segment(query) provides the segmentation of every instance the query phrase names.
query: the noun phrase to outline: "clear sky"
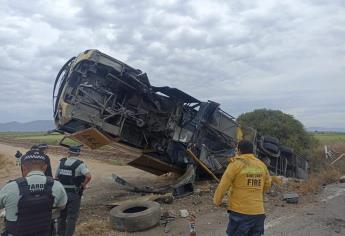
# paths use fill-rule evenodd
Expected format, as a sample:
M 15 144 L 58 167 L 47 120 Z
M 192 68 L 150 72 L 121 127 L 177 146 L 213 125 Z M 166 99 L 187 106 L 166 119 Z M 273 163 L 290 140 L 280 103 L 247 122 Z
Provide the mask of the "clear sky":
M 87 49 L 95 48 L 147 73 L 152 84 L 158 86 L 164 85 L 178 88 L 202 100 L 212 100 L 222 104 L 222 108 L 234 116 L 258 108 L 279 109 L 296 117 L 307 127 L 316 126 L 345 128 L 345 1 L 302 0 L 227 0 L 223 1 L 153 0 L 129 0 L 123 1 L 107 0 L 11 1 L 1 0 L 0 23 L 0 115 L 0 122 L 14 121 L 29 121 L 39 119 L 52 119 L 52 95 L 53 83 L 60 67 L 71 57 Z

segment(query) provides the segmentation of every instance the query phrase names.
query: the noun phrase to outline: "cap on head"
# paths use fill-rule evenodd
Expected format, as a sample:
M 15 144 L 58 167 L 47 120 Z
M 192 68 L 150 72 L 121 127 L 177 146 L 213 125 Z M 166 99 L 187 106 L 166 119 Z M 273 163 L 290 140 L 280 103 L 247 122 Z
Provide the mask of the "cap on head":
M 45 162 L 46 160 L 46 156 L 41 154 L 39 151 L 33 150 L 28 151 L 26 154 L 25 153 L 22 157 L 21 162 L 22 164 L 32 161 L 40 161 Z
M 48 144 L 42 143 L 43 144 L 39 144 L 37 145 L 39 150 L 44 150 L 48 148 Z
M 20 158 L 22 155 L 23 154 L 19 151 L 17 151 L 15 155 L 16 158 Z
M 80 147 L 76 146 L 70 146 L 68 152 L 69 150 L 69 153 L 77 155 L 79 155 L 81 150 Z
M 34 145 L 29 149 L 34 151 L 39 150 L 39 146 L 38 145 Z

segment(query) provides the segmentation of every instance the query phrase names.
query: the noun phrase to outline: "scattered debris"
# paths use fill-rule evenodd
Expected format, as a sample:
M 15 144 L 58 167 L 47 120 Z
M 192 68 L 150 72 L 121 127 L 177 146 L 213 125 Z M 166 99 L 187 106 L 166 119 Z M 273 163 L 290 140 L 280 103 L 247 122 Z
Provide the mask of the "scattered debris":
M 203 194 L 209 195 L 210 193 L 210 192 L 214 191 L 217 186 L 217 184 L 215 184 L 208 180 L 202 180 L 198 181 L 196 185 L 196 189 L 195 192 L 199 192 L 200 190 L 200 196 L 205 195 Z
M 162 214 L 160 221 L 160 225 L 163 226 L 164 226 L 164 231 L 165 233 L 169 233 L 170 231 L 170 229 L 168 225 L 170 223 L 176 219 L 175 214 L 170 213 L 172 212 L 166 211 Z
M 196 205 L 200 204 L 202 202 L 201 199 L 201 193 L 200 189 L 196 189 L 194 192 L 193 197 L 193 204 Z
M 190 236 L 196 236 L 196 228 L 195 217 L 196 219 L 195 215 L 191 214 L 189 225 L 190 229 Z
M 161 222 L 164 221 L 168 221 L 169 223 L 174 220 L 175 220 L 176 216 L 175 212 L 169 211 L 164 211 L 161 217 Z
M 341 233 L 343 228 L 345 228 L 345 221 L 343 219 L 339 218 L 330 218 L 327 223 L 328 227 L 329 225 L 330 227 L 335 233 L 339 234 Z M 344 235 L 343 233 L 342 235 Z
M 283 198 L 282 200 L 287 202 L 285 203 L 297 204 L 299 200 L 299 195 L 297 193 L 293 192 L 289 193 L 283 194 Z
M 341 176 L 343 177 L 340 177 L 339 182 L 341 183 L 345 183 L 345 176 Z
M 183 218 L 185 218 L 189 216 L 189 214 L 188 210 L 184 209 L 181 209 L 180 212 L 180 216 Z
M 194 165 L 190 165 L 186 170 L 184 174 L 178 178 L 174 184 L 170 184 L 165 186 L 158 187 L 144 186 L 135 186 L 135 185 L 128 182 L 115 174 L 112 174 L 113 179 L 116 185 L 122 189 L 124 189 L 128 191 L 144 193 L 155 193 L 160 194 L 165 193 L 172 192 L 173 196 L 179 197 L 181 196 L 185 196 L 193 193 L 193 188 L 194 190 L 193 184 L 195 180 L 195 169 Z
M 169 217 L 170 216 L 176 218 L 177 216 L 177 212 L 174 210 L 168 210 Z
M 201 189 L 195 189 L 194 192 L 194 194 L 199 195 L 201 195 Z
M 121 188 L 126 190 L 135 192 L 152 193 L 161 193 L 165 191 L 163 190 L 167 191 L 167 189 L 155 189 L 152 187 L 148 186 L 144 186 L 138 187 L 130 183 L 118 176 L 114 174 L 112 174 L 113 179 L 116 184 Z
M 170 231 L 170 229 L 167 224 L 166 224 L 164 228 L 164 233 L 169 233 Z

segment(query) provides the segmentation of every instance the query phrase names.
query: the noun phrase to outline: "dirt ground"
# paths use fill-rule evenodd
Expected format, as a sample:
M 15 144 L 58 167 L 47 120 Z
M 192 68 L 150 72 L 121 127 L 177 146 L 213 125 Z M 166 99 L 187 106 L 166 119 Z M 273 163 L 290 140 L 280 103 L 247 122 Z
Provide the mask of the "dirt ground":
M 197 182 L 195 189 L 199 189 L 200 194 L 196 195 L 192 195 L 178 199 L 174 199 L 173 204 L 161 204 L 162 212 L 169 212 L 169 215 L 177 216 L 175 220 L 165 226 L 161 225 L 146 231 L 133 233 L 119 232 L 112 230 L 109 221 L 109 209 L 106 205 L 113 202 L 130 199 L 134 199 L 142 196 L 136 193 L 132 193 L 119 189 L 114 183 L 111 176 L 114 173 L 132 183 L 139 185 L 158 185 L 166 181 L 170 181 L 172 177 L 168 175 L 159 177 L 123 164 L 119 165 L 115 165 L 110 163 L 123 163 L 120 161 L 112 162 L 109 156 L 102 161 L 102 153 L 100 152 L 98 157 L 85 151 L 81 156 L 89 168 L 93 177 L 89 187 L 85 192 L 82 202 L 81 212 L 77 229 L 76 235 L 102 235 L 106 236 L 117 235 L 139 235 L 143 236 L 164 235 L 189 235 L 189 219 L 179 217 L 179 209 L 186 209 L 196 216 L 196 229 L 198 235 L 224 235 L 228 220 L 228 216 L 225 207 L 220 208 L 216 207 L 212 204 L 212 196 L 216 185 L 209 181 Z M 312 211 L 309 209 L 315 209 L 314 214 L 322 213 L 322 209 L 317 208 L 323 204 L 322 197 L 327 199 L 327 197 L 320 195 L 300 198 L 300 204 L 292 205 L 281 202 L 279 190 L 277 194 L 266 195 L 266 200 L 267 222 L 266 227 L 267 235 L 289 235 L 290 231 L 295 233 L 290 235 L 314 235 L 312 234 L 299 234 L 298 227 L 304 227 L 300 222 Z M 14 179 L 20 175 L 19 167 L 15 166 L 15 162 L 14 153 L 19 149 L 22 153 L 27 150 L 22 144 L 18 145 L 14 143 L 9 144 L 0 143 L 0 152 L 4 154 L 9 161 L 7 167 L 0 171 L 0 185 L 3 186 L 9 179 Z M 345 219 L 344 215 L 339 215 L 333 219 L 329 217 L 323 220 L 325 227 L 337 227 L 335 234 L 314 234 L 317 235 L 345 235 L 339 233 L 345 225 L 341 219 Z M 53 170 L 55 170 L 58 160 L 62 158 L 65 154 L 60 150 L 53 150 L 49 155 L 51 159 Z M 113 152 L 116 159 L 121 159 L 123 152 Z M 287 225 L 286 222 L 292 222 L 290 226 L 281 227 Z M 125 154 L 124 159 L 129 157 Z M 345 195 L 344 190 L 341 194 Z M 297 229 L 293 229 L 295 225 Z

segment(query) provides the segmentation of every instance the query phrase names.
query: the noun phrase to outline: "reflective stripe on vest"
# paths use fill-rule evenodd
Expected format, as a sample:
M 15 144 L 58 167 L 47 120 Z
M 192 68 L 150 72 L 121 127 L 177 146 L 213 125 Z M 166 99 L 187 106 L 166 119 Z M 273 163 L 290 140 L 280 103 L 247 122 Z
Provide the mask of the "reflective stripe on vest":
M 75 173 L 76 169 L 83 163 L 81 160 L 77 160 L 70 166 L 65 165 L 65 163 L 67 160 L 67 158 L 63 158 L 60 162 L 58 177 L 59 181 L 64 185 L 73 185 L 77 187 L 79 187 L 84 180 L 85 178 L 85 176 L 76 176 Z

